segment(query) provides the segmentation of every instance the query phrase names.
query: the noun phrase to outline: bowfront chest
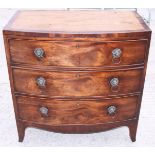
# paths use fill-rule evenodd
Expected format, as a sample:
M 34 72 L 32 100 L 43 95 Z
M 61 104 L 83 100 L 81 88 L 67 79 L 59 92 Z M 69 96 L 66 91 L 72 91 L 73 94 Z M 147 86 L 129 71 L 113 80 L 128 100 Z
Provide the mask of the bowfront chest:
M 88 133 L 99 132 L 127 125 L 132 142 L 136 140 L 136 133 L 140 109 L 144 84 L 150 41 L 151 35 L 151 31 L 136 12 L 124 11 L 76 11 L 18 11 L 3 30 L 11 89 L 20 143 L 24 138 L 26 127 L 34 127 L 51 131 L 65 133 Z

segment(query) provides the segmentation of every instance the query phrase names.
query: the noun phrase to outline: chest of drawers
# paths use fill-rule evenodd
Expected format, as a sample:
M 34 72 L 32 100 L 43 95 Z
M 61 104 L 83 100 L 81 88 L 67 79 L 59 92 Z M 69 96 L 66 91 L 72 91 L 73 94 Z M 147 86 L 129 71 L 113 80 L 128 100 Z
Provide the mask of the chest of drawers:
M 34 127 L 51 131 L 65 133 L 88 133 L 99 132 L 123 126 L 129 127 L 130 136 L 132 141 L 136 141 L 136 133 L 140 109 L 143 90 L 148 56 L 151 35 L 151 31 L 136 12 L 124 11 L 18 11 L 15 15 L 3 30 L 11 89 L 20 143 L 24 138 L 26 127 Z

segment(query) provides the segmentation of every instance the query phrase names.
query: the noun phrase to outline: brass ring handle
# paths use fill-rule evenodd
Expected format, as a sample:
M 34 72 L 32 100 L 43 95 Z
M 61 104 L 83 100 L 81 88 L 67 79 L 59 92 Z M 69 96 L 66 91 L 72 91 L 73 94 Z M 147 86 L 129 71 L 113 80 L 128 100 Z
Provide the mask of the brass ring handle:
M 47 117 L 48 115 L 48 108 L 44 107 L 41 107 L 39 110 L 42 115 Z
M 41 48 L 36 48 L 34 51 L 35 56 L 40 59 L 41 58 L 43 58 L 45 54 L 44 50 Z
M 116 59 L 120 57 L 122 53 L 121 49 L 117 48 L 116 48 L 112 51 L 112 55 L 113 59 Z
M 36 80 L 37 85 L 40 87 L 45 87 L 46 86 L 46 82 L 45 78 L 41 77 L 38 77 Z
M 107 108 L 107 110 L 109 115 L 111 115 L 115 114 L 117 109 L 116 106 L 112 106 L 114 105 L 110 106 Z
M 112 78 L 110 81 L 110 85 L 113 87 L 117 87 L 119 84 L 119 79 L 117 78 Z

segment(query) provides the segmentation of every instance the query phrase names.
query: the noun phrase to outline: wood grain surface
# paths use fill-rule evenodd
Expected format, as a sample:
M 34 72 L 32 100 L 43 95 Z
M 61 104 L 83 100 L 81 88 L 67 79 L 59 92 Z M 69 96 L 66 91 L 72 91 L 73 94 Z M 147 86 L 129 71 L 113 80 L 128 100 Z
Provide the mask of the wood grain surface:
M 93 10 L 87 11 L 64 11 L 60 10 L 50 11 L 29 11 L 22 11 L 17 12 L 12 19 L 5 27 L 3 33 L 9 35 L 14 35 L 11 37 L 20 36 L 38 37 L 61 38 L 73 38 L 80 37 L 78 38 L 92 37 L 94 38 L 99 37 L 107 39 L 114 39 L 135 38 L 148 38 L 148 32 L 151 32 L 150 28 L 145 23 L 138 13 L 131 11 L 91 11 Z
M 119 98 L 114 99 L 110 99 L 99 101 L 61 101 L 45 99 L 34 98 L 22 97 L 17 97 L 17 100 L 19 112 L 19 118 L 25 120 L 34 122 L 38 122 L 40 124 L 57 125 L 66 124 L 70 125 L 71 124 L 84 124 L 82 125 L 91 124 L 102 123 L 120 121 L 135 118 L 137 110 L 139 97 L 137 96 L 133 96 L 129 97 Z M 107 108 L 112 105 L 113 105 L 117 107 L 116 113 L 113 115 L 109 115 L 108 112 Z M 42 115 L 39 110 L 40 107 L 46 107 L 48 110 L 48 116 L 42 116 Z
M 137 17 L 137 16 L 136 12 L 126 11 L 94 11 L 90 10 L 92 11 L 23 11 L 19 12 L 17 16 L 15 21 L 13 21 L 9 29 L 16 30 L 35 31 L 39 30 L 40 31 L 56 31 L 63 32 L 61 31 L 68 32 L 79 32 L 83 33 L 90 32 L 99 32 L 103 31 L 107 32 L 112 31 L 135 31 L 137 30 L 144 31 L 145 29 Z
M 10 40 L 10 48 L 11 60 L 12 64 L 23 64 L 43 66 L 48 66 L 71 67 L 94 67 L 117 66 L 122 66 L 138 64 L 143 64 L 144 62 L 145 54 L 146 50 L 147 40 L 132 41 L 101 42 L 76 42 L 78 41 L 73 42 L 69 41 L 70 42 L 64 41 L 45 41 L 23 40 L 16 40 L 12 39 L 14 40 Z M 118 58 L 118 60 L 113 59 L 112 52 L 112 51 L 117 48 L 121 49 L 122 52 L 120 58 Z M 44 57 L 40 59 L 39 59 L 35 56 L 34 51 L 37 48 L 42 48 L 44 52 Z
M 141 83 L 142 69 L 137 69 L 122 71 L 92 72 L 50 72 L 25 70 L 15 69 L 13 71 L 15 91 L 21 93 L 50 96 L 83 96 L 104 96 L 120 94 L 139 92 L 141 91 Z M 119 79 L 119 81 L 118 88 L 117 88 L 113 90 L 110 84 L 110 80 L 115 77 Z M 45 87 L 42 87 L 44 88 L 38 86 L 36 81 L 38 77 L 43 77 L 46 81 Z

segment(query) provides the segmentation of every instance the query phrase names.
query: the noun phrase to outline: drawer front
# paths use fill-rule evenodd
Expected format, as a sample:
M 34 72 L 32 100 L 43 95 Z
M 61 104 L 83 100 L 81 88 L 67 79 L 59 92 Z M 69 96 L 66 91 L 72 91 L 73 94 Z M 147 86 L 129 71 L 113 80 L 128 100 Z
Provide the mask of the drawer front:
M 122 94 L 138 92 L 142 91 L 141 90 L 141 83 L 143 70 L 142 68 L 140 69 L 134 69 L 118 71 L 93 72 L 51 72 L 37 71 L 27 70 L 13 69 L 14 83 L 16 93 L 17 92 L 37 95 L 54 96 L 104 96 Z
M 132 96 L 128 97 L 102 100 L 100 101 L 75 101 L 68 100 L 70 101 L 65 101 L 45 99 L 33 98 L 21 97 L 17 97 L 18 108 L 19 110 L 19 115 L 20 119 L 25 120 L 31 121 L 42 124 L 56 125 L 63 124 L 91 124 L 112 122 L 125 120 L 135 118 L 137 112 L 139 100 L 139 96 Z
M 91 67 L 114 66 L 120 66 L 136 64 L 140 64 L 144 63 L 145 52 L 146 48 L 146 42 L 145 40 L 139 41 L 133 41 L 111 42 L 73 42 L 61 41 L 57 42 L 51 41 L 43 41 L 21 40 L 10 40 L 10 47 L 11 59 L 12 63 L 22 64 L 50 66 L 73 67 Z

